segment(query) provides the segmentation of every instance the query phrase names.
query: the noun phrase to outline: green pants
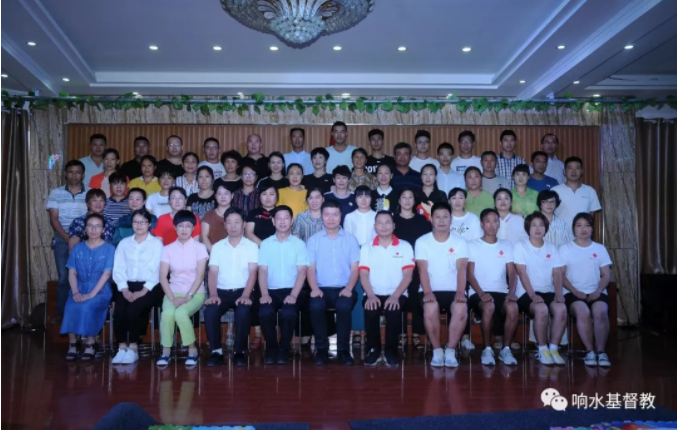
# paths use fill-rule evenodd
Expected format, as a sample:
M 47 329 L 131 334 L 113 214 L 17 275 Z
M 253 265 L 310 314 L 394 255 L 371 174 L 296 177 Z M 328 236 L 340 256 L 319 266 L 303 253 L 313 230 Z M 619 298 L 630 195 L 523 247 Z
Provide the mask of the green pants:
M 167 296 L 164 297 L 160 325 L 160 334 L 162 347 L 167 348 L 171 348 L 173 344 L 175 325 L 178 325 L 182 340 L 182 345 L 189 345 L 195 342 L 195 337 L 193 325 L 191 318 L 203 305 L 206 299 L 205 293 L 197 293 L 189 302 L 176 308 Z M 185 295 L 174 293 L 174 297 L 185 297 Z

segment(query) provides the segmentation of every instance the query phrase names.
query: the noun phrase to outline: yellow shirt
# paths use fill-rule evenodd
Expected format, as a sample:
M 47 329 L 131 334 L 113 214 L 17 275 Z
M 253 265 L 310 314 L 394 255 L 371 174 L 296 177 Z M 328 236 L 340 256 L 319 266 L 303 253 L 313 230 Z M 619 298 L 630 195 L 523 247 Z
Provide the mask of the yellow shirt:
M 139 177 L 132 180 L 128 183 L 128 189 L 130 190 L 133 188 L 139 188 L 143 189 L 146 193 L 146 198 L 152 194 L 161 191 L 161 187 L 159 183 L 157 178 L 154 178 L 150 183 L 146 184 L 143 179 L 143 177 Z
M 306 198 L 307 191 L 304 189 L 300 191 L 296 191 L 288 187 L 278 189 L 279 196 L 279 200 L 277 206 L 284 205 L 288 206 L 293 210 L 294 219 L 300 213 L 308 209 Z

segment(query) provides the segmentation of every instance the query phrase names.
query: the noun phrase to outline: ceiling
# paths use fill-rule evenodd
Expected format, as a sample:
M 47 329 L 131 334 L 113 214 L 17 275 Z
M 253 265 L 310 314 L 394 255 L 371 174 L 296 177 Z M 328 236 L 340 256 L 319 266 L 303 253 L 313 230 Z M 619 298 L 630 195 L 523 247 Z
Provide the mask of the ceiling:
M 1 68 L 8 77 L 2 79 L 2 89 L 21 91 L 37 89 L 41 95 L 70 94 L 121 94 L 135 90 L 143 95 L 185 94 L 198 95 L 230 95 L 259 92 L 272 95 L 339 94 L 393 96 L 445 96 L 449 93 L 472 96 L 538 98 L 570 92 L 577 96 L 661 96 L 677 93 L 677 0 L 376 0 L 374 11 L 363 21 L 347 31 L 323 37 L 305 48 L 290 47 L 273 35 L 261 33 L 241 25 L 222 10 L 219 0 L 126 0 L 104 1 L 80 0 L 17 0 L 2 3 Z M 149 45 L 158 45 L 158 51 L 150 51 Z M 407 46 L 406 52 L 397 51 L 398 46 Z M 471 52 L 462 52 L 462 47 L 472 47 Z M 268 49 L 273 45 L 280 48 L 274 52 Z M 211 49 L 216 45 L 223 47 L 221 51 Z M 341 51 L 331 49 L 339 44 Z

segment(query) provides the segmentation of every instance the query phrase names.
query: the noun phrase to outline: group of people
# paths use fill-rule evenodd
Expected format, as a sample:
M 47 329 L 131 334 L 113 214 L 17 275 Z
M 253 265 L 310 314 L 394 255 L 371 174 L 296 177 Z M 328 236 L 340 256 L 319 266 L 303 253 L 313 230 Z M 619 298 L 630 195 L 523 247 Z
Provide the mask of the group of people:
M 510 350 L 520 310 L 532 318 L 540 363 L 565 364 L 558 349 L 570 313 L 586 348 L 585 365 L 610 366 L 605 349 L 609 329 L 607 288 L 611 262 L 607 249 L 593 241 L 594 212 L 601 209 L 595 190 L 581 182 L 583 161 L 573 156 L 562 162 L 555 156 L 559 142 L 551 133 L 541 139 L 541 150 L 531 154 L 531 166 L 514 153 L 517 137 L 511 129 L 500 136 L 500 152 L 486 151 L 479 157 L 472 154 L 476 136 L 470 131 L 459 133 L 457 158 L 451 143 L 438 144 L 437 159 L 430 157 L 431 134 L 423 129 L 415 134 L 415 148 L 403 141 L 394 146 L 394 158 L 383 153 L 384 132 L 376 128 L 368 133 L 371 152 L 347 144 L 348 126 L 341 121 L 332 125 L 333 146 L 305 151 L 305 130 L 293 127 L 290 134 L 293 152 L 262 154 L 262 137 L 250 134 L 245 157 L 233 149 L 222 153 L 217 138 L 204 141 L 204 161 L 196 153 L 184 153 L 180 136 L 167 137 L 167 157 L 159 162 L 149 154 L 149 140 L 139 136 L 134 143 L 135 158 L 120 166 L 119 153 L 99 133 L 90 138 L 91 155 L 65 164 L 66 185 L 52 190 L 46 204 L 54 234 L 53 247 L 59 275 L 57 313 L 62 316 L 61 333 L 70 337 L 66 360 L 92 360 L 96 351 L 95 338 L 104 325 L 110 302 L 114 301 L 114 330 L 119 347 L 112 363 L 131 363 L 139 360 L 138 349 L 152 307 L 162 307 L 160 333 L 162 353 L 157 366 L 169 365 L 176 325 L 188 350 L 187 367 L 199 363 L 193 323 L 201 309 L 210 347 L 209 366 L 223 363 L 221 317 L 230 310 L 235 312 L 234 364 L 245 365 L 251 325 L 259 326 L 266 344 L 265 363 L 286 364 L 299 313 L 306 316 L 300 335 L 315 337 L 315 364 L 322 365 L 328 361 L 328 312 L 335 313 L 338 359 L 346 365 L 354 364 L 349 344 L 365 335 L 366 365 L 398 366 L 397 348 L 407 341 L 403 312 L 412 312 L 412 343 L 418 348 L 425 333 L 433 346 L 432 366 L 457 367 L 459 348 L 474 349 L 469 339 L 469 309 L 480 319 L 484 345 L 480 360 L 487 365 L 496 364 L 492 335 L 499 347 L 498 360 L 510 366 L 518 363 Z M 445 349 L 440 341 L 440 313 L 446 313 L 449 330 Z M 386 323 L 385 345 L 381 345 L 379 322 L 383 313 Z M 84 351 L 79 351 L 78 336 L 85 339 Z

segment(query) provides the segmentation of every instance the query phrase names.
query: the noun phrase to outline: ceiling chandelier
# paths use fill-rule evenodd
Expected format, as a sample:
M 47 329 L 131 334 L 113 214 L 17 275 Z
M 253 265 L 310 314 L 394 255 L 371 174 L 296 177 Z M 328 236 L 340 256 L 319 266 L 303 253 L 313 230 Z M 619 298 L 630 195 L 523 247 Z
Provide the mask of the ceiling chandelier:
M 329 34 L 342 31 L 353 26 L 365 18 L 373 9 L 375 0 L 221 0 L 223 9 L 241 23 L 249 27 L 263 32 L 276 34 L 284 40 L 292 44 L 303 44 L 311 41 L 323 34 Z

